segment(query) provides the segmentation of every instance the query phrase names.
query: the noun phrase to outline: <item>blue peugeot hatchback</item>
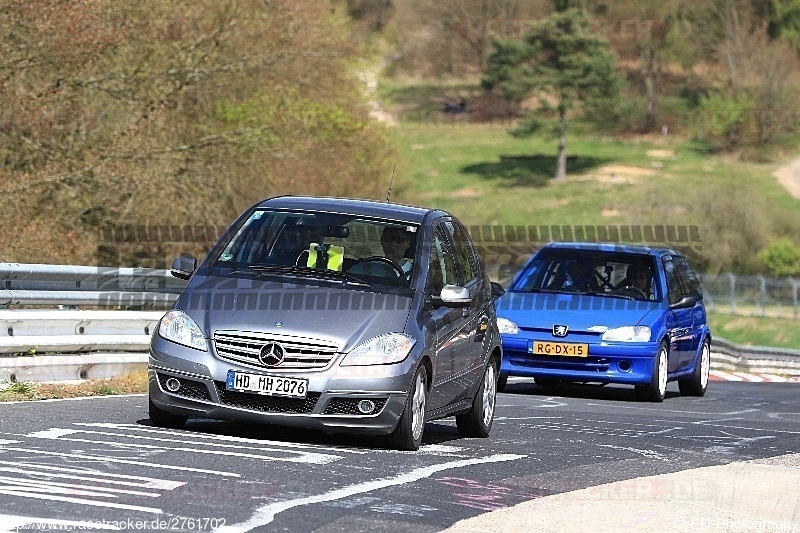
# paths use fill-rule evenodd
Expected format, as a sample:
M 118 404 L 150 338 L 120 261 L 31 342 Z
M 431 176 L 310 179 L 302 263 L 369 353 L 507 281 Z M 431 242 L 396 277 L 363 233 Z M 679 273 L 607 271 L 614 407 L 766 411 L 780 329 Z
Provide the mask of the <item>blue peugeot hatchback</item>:
M 498 388 L 503 390 L 509 376 L 533 377 L 537 384 L 546 385 L 562 381 L 607 384 L 611 383 L 635 385 L 637 399 L 663 402 L 668 381 L 676 380 L 683 395 L 704 396 L 708 383 L 711 338 L 699 282 L 683 256 L 669 249 L 609 244 L 552 243 L 540 249 L 516 275 L 509 288 L 496 302 L 503 352 Z

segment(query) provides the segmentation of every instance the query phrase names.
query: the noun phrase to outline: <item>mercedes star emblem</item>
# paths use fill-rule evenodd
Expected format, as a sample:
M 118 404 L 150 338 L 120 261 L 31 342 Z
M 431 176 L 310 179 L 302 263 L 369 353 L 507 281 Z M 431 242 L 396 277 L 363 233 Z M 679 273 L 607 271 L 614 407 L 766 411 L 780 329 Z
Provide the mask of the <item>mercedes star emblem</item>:
M 285 351 L 282 346 L 273 342 L 271 342 L 264 345 L 260 350 L 259 357 L 260 362 L 266 366 L 273 367 L 279 365 L 284 361 L 285 355 Z

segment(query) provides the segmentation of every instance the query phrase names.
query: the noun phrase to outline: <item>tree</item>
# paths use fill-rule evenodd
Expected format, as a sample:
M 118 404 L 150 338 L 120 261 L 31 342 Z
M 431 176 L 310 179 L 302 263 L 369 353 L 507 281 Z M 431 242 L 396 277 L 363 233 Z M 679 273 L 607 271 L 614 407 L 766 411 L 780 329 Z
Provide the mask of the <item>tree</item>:
M 607 27 L 613 49 L 624 59 L 634 60 L 638 67 L 645 99 L 645 115 L 643 127 L 645 131 L 652 131 L 659 126 L 659 115 L 662 71 L 665 63 L 671 61 L 679 63 L 685 68 L 690 66 L 695 56 L 695 44 L 692 39 L 687 39 L 685 35 L 690 26 L 691 11 L 692 7 L 679 0 L 661 0 L 657 2 L 642 2 L 638 0 L 620 0 L 609 5 L 603 15 L 596 17 L 603 27 Z
M 391 17 L 391 13 L 394 7 L 392 0 L 346 0 L 346 6 L 348 14 L 356 20 L 366 23 L 370 31 L 381 32 Z
M 0 4 L 0 42 L 4 51 L 0 67 L 0 213 L 0 255 L 6 260 L 30 262 L 98 261 L 99 228 L 111 225 L 226 225 L 246 206 L 269 195 L 293 193 L 379 197 L 383 190 L 392 145 L 383 127 L 368 120 L 368 105 L 354 67 L 363 50 L 353 38 L 349 19 L 326 3 L 287 0 L 219 1 L 143 0 L 139 2 L 16 0 Z
M 396 3 L 394 22 L 403 67 L 418 74 L 440 75 L 444 73 L 462 77 L 466 74 L 483 74 L 487 67 L 487 61 L 492 49 L 493 40 L 499 38 L 519 38 L 527 26 L 548 15 L 552 9 L 548 3 L 519 0 L 451 0 L 444 2 L 437 0 L 408 0 Z
M 783 41 L 793 47 L 797 53 L 800 53 L 800 0 L 749 0 L 749 7 L 754 17 L 764 22 L 770 39 Z
M 771 5 L 764 5 L 764 0 L 712 0 L 709 4 L 697 9 L 695 35 L 711 61 L 718 61 L 724 74 L 713 91 L 700 101 L 703 121 L 699 125 L 703 136 L 707 136 L 713 147 L 729 149 L 750 145 L 764 145 L 794 132 L 796 128 L 791 110 L 796 109 L 798 101 L 796 87 L 800 77 L 800 61 L 789 39 L 778 38 L 777 29 L 771 28 L 770 15 L 772 9 L 789 2 L 776 2 Z M 784 25 L 779 27 L 790 30 L 791 26 Z
M 554 129 L 559 137 L 555 180 L 563 180 L 566 176 L 568 115 L 576 107 L 591 108 L 609 104 L 619 91 L 620 79 L 614 72 L 615 56 L 610 50 L 608 42 L 590 31 L 590 23 L 584 11 L 571 8 L 555 14 L 530 32 L 523 41 L 499 40 L 495 42 L 496 50 L 490 58 L 488 70 L 483 79 L 483 85 L 488 91 L 498 88 L 506 97 L 520 103 L 532 96 L 538 105 L 512 133 L 521 136 L 533 134 L 542 128 L 544 117 L 555 117 Z

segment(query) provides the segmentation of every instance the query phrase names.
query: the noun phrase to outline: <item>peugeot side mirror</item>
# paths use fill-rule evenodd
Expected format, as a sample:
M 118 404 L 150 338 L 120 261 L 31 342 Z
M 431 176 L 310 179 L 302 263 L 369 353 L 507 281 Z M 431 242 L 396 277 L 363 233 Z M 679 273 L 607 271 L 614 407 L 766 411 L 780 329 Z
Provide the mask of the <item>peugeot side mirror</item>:
M 505 294 L 505 290 L 500 283 L 496 282 L 490 282 L 492 299 L 495 299 Z
M 697 298 L 693 294 L 689 296 L 685 296 L 675 303 L 670 305 L 670 310 L 682 309 L 686 309 L 694 307 L 697 302 Z
M 197 260 L 193 257 L 188 257 L 182 256 L 174 259 L 170 271 L 173 276 L 180 279 L 189 280 L 197 266 Z

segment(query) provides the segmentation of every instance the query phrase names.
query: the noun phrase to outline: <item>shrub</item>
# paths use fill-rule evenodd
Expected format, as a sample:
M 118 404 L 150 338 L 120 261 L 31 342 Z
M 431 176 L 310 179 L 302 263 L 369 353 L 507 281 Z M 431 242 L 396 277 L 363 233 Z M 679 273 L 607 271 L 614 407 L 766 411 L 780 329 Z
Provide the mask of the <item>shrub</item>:
M 796 245 L 787 237 L 782 237 L 775 240 L 759 252 L 757 256 L 760 261 L 766 266 L 771 275 L 778 277 L 800 275 L 800 251 Z
M 700 105 L 700 119 L 695 125 L 695 133 L 698 137 L 705 138 L 718 148 L 731 148 L 740 143 L 748 118 L 756 108 L 756 103 L 753 98 L 744 93 L 734 95 L 722 92 L 713 92 L 701 98 Z

